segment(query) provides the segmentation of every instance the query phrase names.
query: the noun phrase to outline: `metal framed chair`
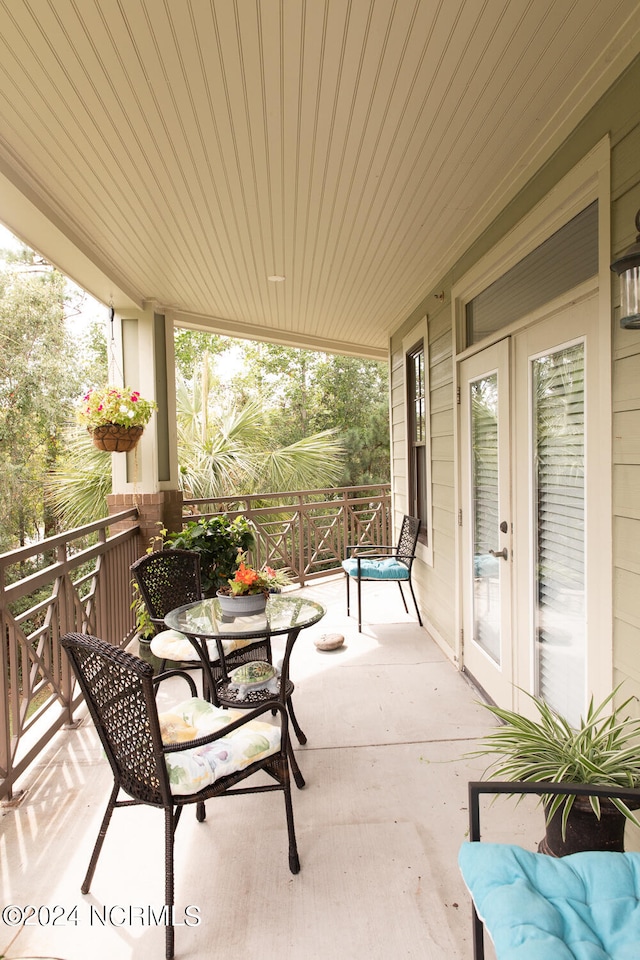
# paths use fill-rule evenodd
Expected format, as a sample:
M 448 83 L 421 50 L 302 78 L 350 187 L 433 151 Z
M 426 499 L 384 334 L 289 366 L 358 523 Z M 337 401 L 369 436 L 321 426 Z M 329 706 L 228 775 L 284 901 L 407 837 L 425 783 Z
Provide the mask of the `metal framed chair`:
M 131 565 L 130 570 L 138 585 L 156 632 L 150 644 L 151 653 L 161 661 L 160 671 L 164 671 L 167 662 L 177 663 L 185 667 L 202 668 L 201 660 L 191 641 L 185 635 L 173 630 L 166 629 L 164 619 L 166 614 L 180 606 L 203 599 L 202 593 L 199 552 L 175 548 L 145 554 Z M 226 644 L 225 658 L 228 669 L 256 659 L 271 661 L 271 647 L 269 637 L 235 644 L 231 640 Z M 214 679 L 221 679 L 223 672 L 220 666 L 218 649 L 214 640 L 207 645 Z
M 300 869 L 294 826 L 288 758 L 288 715 L 284 705 L 272 700 L 251 711 L 227 711 L 195 696 L 195 685 L 188 673 L 173 670 L 154 678 L 151 665 L 95 637 L 70 633 L 60 640 L 70 660 L 113 773 L 114 784 L 82 887 L 82 894 L 88 893 L 114 808 L 146 804 L 164 810 L 165 834 L 165 901 L 169 923 L 166 928 L 166 960 L 174 956 L 174 836 L 184 805 L 196 804 L 196 817 L 201 823 L 206 817 L 205 801 L 214 796 L 280 791 L 284 794 L 288 839 L 289 868 L 295 875 Z M 159 716 L 155 696 L 156 684 L 178 674 L 189 684 L 190 698 Z M 267 773 L 273 782 L 234 786 L 261 771 Z M 279 722 L 263 720 L 263 714 L 276 715 Z M 131 799 L 117 799 L 122 791 Z
M 480 799 L 481 795 L 569 795 L 623 800 L 634 809 L 640 808 L 640 790 L 609 785 L 488 780 L 469 782 L 469 841 L 462 845 L 459 855 L 460 870 L 472 898 L 473 960 L 485 960 L 484 933 L 486 927 L 494 944 L 498 960 L 511 960 L 521 956 L 536 958 L 585 956 L 586 943 L 593 946 L 589 956 L 608 958 L 607 945 L 615 942 L 616 956 L 637 956 L 640 945 L 640 854 L 611 849 L 579 852 L 560 857 L 528 851 L 517 845 L 481 842 Z
M 396 546 L 375 544 L 355 545 L 346 545 L 347 557 L 341 562 L 346 575 L 347 601 L 347 615 L 350 615 L 350 581 L 355 580 L 357 584 L 358 622 L 358 631 L 361 632 L 362 619 L 361 594 L 361 583 L 366 580 L 381 582 L 397 582 L 405 610 L 408 614 L 408 608 L 401 584 L 407 582 L 410 590 L 419 624 L 423 626 L 411 580 L 411 574 L 421 523 L 419 519 L 404 515 L 398 541 Z

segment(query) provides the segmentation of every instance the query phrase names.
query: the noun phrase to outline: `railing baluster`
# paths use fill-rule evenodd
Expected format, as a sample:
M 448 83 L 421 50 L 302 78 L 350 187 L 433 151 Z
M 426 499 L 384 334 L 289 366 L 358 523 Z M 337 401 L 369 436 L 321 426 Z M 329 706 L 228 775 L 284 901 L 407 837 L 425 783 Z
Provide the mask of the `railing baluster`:
M 136 509 L 132 509 L 38 543 L 0 555 L 0 667 L 3 681 L 0 690 L 0 797 L 11 797 L 17 780 L 37 757 L 62 725 L 72 720 L 74 703 L 80 700 L 74 689 L 70 668 L 58 641 L 68 631 L 100 629 L 102 638 L 118 645 L 126 644 L 134 634 L 134 618 L 130 608 L 129 567 L 139 554 L 139 532 Z M 128 529 L 108 537 L 107 530 L 117 520 L 134 522 Z M 10 583 L 7 570 L 15 569 L 21 576 Z M 26 577 L 21 568 L 28 563 L 37 568 Z M 86 541 L 91 535 L 98 541 L 86 547 Z
M 69 665 L 59 646 L 60 637 L 71 629 L 92 633 L 116 645 L 124 645 L 132 638 L 135 626 L 132 611 L 129 566 L 141 553 L 136 509 L 132 509 L 0 556 L 0 665 L 3 681 L 0 691 L 0 798 L 11 796 L 15 783 L 63 724 L 71 721 L 78 695 L 74 690 Z M 258 530 L 257 556 L 261 563 L 289 567 L 300 585 L 340 568 L 346 542 L 370 541 L 391 542 L 390 485 L 386 484 L 222 498 L 213 501 L 184 500 L 187 520 L 189 511 L 204 517 L 227 511 L 231 517 L 244 513 L 252 519 Z M 36 561 L 40 561 L 35 571 L 8 582 L 8 571 Z M 134 523 L 122 530 L 123 521 Z M 95 541 L 86 547 L 89 536 Z
M 357 487 L 326 488 L 309 491 L 292 491 L 275 494 L 252 495 L 245 498 L 245 515 L 254 522 L 258 531 L 258 540 L 253 558 L 259 565 L 286 566 L 293 572 L 293 578 L 301 584 L 340 569 L 346 543 L 359 542 L 364 543 L 391 542 L 390 484 L 380 484 Z M 196 516 L 207 518 L 226 513 L 231 519 L 240 514 L 238 497 L 212 499 L 184 499 L 185 522 Z

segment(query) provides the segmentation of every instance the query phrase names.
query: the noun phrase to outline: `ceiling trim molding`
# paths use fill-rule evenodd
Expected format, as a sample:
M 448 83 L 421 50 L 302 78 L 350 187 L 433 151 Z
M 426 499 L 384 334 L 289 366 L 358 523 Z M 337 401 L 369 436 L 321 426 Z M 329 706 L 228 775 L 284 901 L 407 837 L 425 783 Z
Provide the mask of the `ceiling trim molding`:
M 98 300 L 106 304 L 112 303 L 125 308 L 142 307 L 142 302 L 119 281 L 115 281 L 109 274 L 108 270 L 82 242 L 29 185 L 4 159 L 0 156 L 0 194 L 2 201 L 0 208 L 3 225 L 27 246 L 33 249 L 65 275 Z
M 280 344 L 286 346 L 316 351 L 382 361 L 388 361 L 388 353 L 386 348 L 377 348 L 367 344 L 349 342 L 298 333 L 294 331 L 284 331 L 254 324 L 248 324 L 216 317 L 165 309 L 164 313 L 176 326 L 216 333 L 225 336 Z

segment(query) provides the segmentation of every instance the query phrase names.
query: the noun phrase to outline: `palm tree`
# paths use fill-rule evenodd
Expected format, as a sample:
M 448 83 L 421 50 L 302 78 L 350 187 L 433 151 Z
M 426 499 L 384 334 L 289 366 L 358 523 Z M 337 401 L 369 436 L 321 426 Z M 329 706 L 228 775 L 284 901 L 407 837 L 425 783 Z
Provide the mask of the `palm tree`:
M 273 492 L 331 486 L 339 480 L 344 452 L 335 430 L 326 430 L 283 447 L 272 442 L 263 407 L 258 401 L 249 402 L 240 408 L 228 402 L 216 409 L 206 371 L 208 365 L 205 361 L 202 374 L 195 378 L 191 390 L 184 379 L 179 377 L 177 387 L 177 412 L 179 483 L 186 496 L 207 499 L 244 494 Z M 66 452 L 47 479 L 47 491 L 57 515 L 65 526 L 77 526 L 106 515 L 106 497 L 111 489 L 111 456 L 96 450 L 86 432 L 70 426 L 65 435 Z
M 70 529 L 103 517 L 108 513 L 106 497 L 111 493 L 111 455 L 95 448 L 87 431 L 74 424 L 68 424 L 64 430 L 61 445 L 63 452 L 45 478 L 45 493 L 47 501 L 51 503 L 53 511 L 65 529 Z
M 341 462 L 345 452 L 334 430 L 326 430 L 283 447 L 272 442 L 263 406 L 259 401 L 250 401 L 240 408 L 229 401 L 214 409 L 204 362 L 202 378 L 195 378 L 192 390 L 182 378 L 178 380 L 177 397 L 178 444 L 182 490 L 190 496 L 208 498 L 244 494 L 274 492 L 328 486 L 336 483 L 341 473 Z

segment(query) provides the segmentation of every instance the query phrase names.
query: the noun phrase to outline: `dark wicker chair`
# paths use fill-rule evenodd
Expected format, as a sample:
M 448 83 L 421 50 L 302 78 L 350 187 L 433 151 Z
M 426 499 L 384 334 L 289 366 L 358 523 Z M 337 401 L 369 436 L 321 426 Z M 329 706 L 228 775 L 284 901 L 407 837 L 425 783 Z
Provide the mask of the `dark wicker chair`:
M 130 570 L 138 585 L 156 632 L 151 642 L 151 652 L 161 661 L 160 670 L 164 671 L 167 661 L 176 662 L 184 666 L 198 668 L 202 666 L 198 654 L 187 638 L 165 628 L 164 617 L 172 610 L 182 605 L 202 599 L 202 594 L 199 553 L 182 549 L 169 549 L 146 554 L 132 564 Z M 271 662 L 270 638 L 266 637 L 240 648 L 228 651 L 225 657 L 228 670 L 247 662 L 259 659 Z M 220 679 L 223 674 L 219 664 L 218 652 L 214 642 L 211 642 L 209 652 L 214 680 Z
M 419 623 L 422 627 L 422 622 L 411 581 L 411 571 L 421 524 L 419 519 L 404 515 L 397 546 L 375 544 L 347 545 L 347 558 L 341 563 L 346 575 L 347 601 L 347 615 L 350 615 L 350 582 L 353 578 L 357 583 L 358 619 L 358 631 L 361 632 L 362 617 L 361 610 L 361 585 L 364 580 L 371 580 L 379 582 L 397 581 L 405 610 L 408 614 L 408 608 L 401 584 L 403 581 L 408 583 Z
M 287 713 L 282 704 L 271 701 L 229 723 L 230 713 L 199 699 L 185 701 L 181 710 L 205 711 L 211 725 L 211 711 L 216 711 L 224 727 L 188 742 L 163 743 L 154 687 L 169 676 L 181 675 L 188 684 L 191 694 L 195 696 L 195 684 L 187 673 L 171 671 L 154 679 L 151 665 L 95 637 L 67 633 L 61 642 L 69 657 L 113 772 L 114 784 L 81 890 L 88 893 L 112 813 L 115 807 L 147 804 L 164 810 L 165 828 L 165 902 L 171 919 L 174 900 L 174 837 L 183 807 L 187 804 L 196 804 L 197 820 L 205 820 L 205 799 L 224 794 L 282 791 L 284 795 L 288 837 L 289 866 L 292 873 L 297 874 L 300 868 L 295 835 L 287 754 L 288 736 Z M 228 772 L 194 793 L 178 792 L 171 786 L 169 765 L 189 762 L 189 755 L 183 752 L 197 749 L 201 762 L 204 747 L 224 738 L 224 743 L 211 747 L 211 759 L 208 763 L 214 778 L 217 757 Z M 273 712 L 280 722 L 268 721 L 271 752 L 265 751 L 245 767 L 244 748 L 236 766 L 229 761 L 231 734 L 264 738 L 265 723 L 256 719 Z M 264 771 L 275 781 L 232 788 L 259 771 Z M 166 958 L 174 955 L 174 927 L 169 924 L 166 929 Z M 117 800 L 121 790 L 132 799 Z

